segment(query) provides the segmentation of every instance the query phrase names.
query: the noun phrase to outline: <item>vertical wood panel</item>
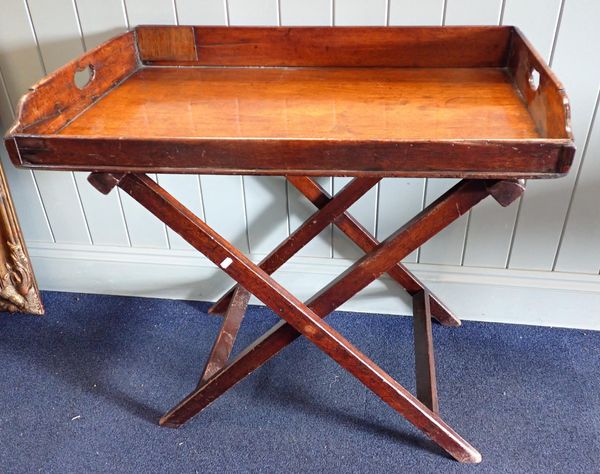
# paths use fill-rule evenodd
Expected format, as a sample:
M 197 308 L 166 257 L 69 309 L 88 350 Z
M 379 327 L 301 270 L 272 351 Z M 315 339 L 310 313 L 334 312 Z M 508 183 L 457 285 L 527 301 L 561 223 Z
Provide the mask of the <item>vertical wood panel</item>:
M 0 159 L 8 182 L 25 239 L 29 241 L 52 242 L 53 238 L 32 173 L 28 171 L 16 169 L 9 160 L 8 155 L 3 145 L 0 145 Z M 0 71 L 0 133 L 2 136 L 14 119 L 14 115 L 1 70 Z
M 98 8 L 98 4 L 97 0 L 76 0 L 76 4 L 85 47 L 88 50 L 98 45 L 116 35 L 123 33 L 127 28 L 127 22 L 124 11 L 123 0 L 102 0 L 102 8 Z
M 313 25 L 333 25 L 333 0 L 280 0 L 281 16 L 282 25 L 308 26 Z M 317 210 L 293 185 L 286 183 L 288 198 L 288 218 L 290 231 L 294 231 Z M 298 252 L 298 256 L 321 257 L 328 258 L 332 256 L 332 227 L 329 226 Z M 333 179 L 328 177 L 320 177 L 315 179 L 328 193 L 333 194 Z
M 202 204 L 201 191 L 199 185 L 199 180 L 197 176 L 193 176 L 178 174 L 162 174 L 157 177 L 157 182 L 184 205 L 202 219 L 204 219 L 204 212 Z M 169 228 L 167 228 L 170 248 L 177 249 L 187 249 L 191 250 L 192 248 L 183 238 Z
M 462 265 L 467 228 L 471 214 L 469 213 L 456 221 L 438 235 L 422 246 L 419 256 L 419 261 L 425 263 L 436 263 L 452 265 Z M 502 4 L 502 0 L 447 0 L 445 24 L 497 24 L 500 18 Z M 426 195 L 426 203 L 429 204 L 455 184 L 458 180 L 442 179 L 428 180 Z
M 334 0 L 334 24 L 337 26 L 350 26 L 354 25 L 377 26 L 387 25 L 387 0 L 371 0 L 367 2 L 362 0 Z
M 51 4 L 42 0 L 30 0 L 28 4 L 34 30 L 39 46 L 43 69 L 42 75 L 54 70 L 82 53 L 83 49 L 72 2 L 68 0 L 60 0 Z M 37 183 L 56 242 L 68 243 L 91 244 L 91 239 L 73 173 L 67 173 L 44 171 L 35 172 Z M 30 77 L 28 84 L 32 83 L 40 77 Z
M 389 25 L 440 25 L 443 19 L 444 5 L 444 0 L 421 0 L 417 2 L 413 0 L 390 0 Z
M 241 179 L 237 176 L 226 176 L 206 175 L 201 177 L 201 181 L 204 201 L 204 209 L 206 222 L 218 232 L 230 241 L 243 252 L 249 253 L 247 228 L 246 223 L 244 197 Z
M 574 193 L 572 205 L 566 222 L 562 241 L 556 264 L 556 270 L 570 272 L 598 273 L 600 269 L 600 119 L 598 111 L 600 96 L 599 90 L 595 114 L 589 134 L 589 139 L 583 152 L 580 174 Z
M 229 20 L 231 25 L 241 25 L 272 26 L 278 24 L 278 0 L 228 0 Z
M 178 14 L 179 24 L 188 25 L 226 25 L 226 13 L 225 0 L 176 0 L 176 5 Z
M 245 213 L 244 198 L 242 191 L 241 178 L 236 176 L 203 176 L 196 178 L 200 188 L 189 187 L 187 193 L 179 194 L 179 198 L 184 199 L 183 203 L 203 218 L 210 225 L 227 238 L 232 240 L 243 251 L 248 252 L 248 244 Z M 204 0 L 200 1 L 184 0 L 176 0 L 179 24 L 208 24 L 223 25 L 227 24 L 226 6 L 224 0 Z M 170 234 L 171 248 L 188 248 L 188 244 L 175 234 Z M 176 181 L 182 178 L 171 174 L 172 182 L 167 184 L 174 195 L 178 196 Z M 162 183 L 166 180 L 162 174 L 159 179 Z
M 507 264 L 518 211 L 520 205 L 518 201 L 506 208 L 501 207 L 493 199 L 487 199 L 472 210 L 470 220 L 463 264 L 468 266 L 504 268 Z M 532 0 L 525 2 L 518 0 L 506 0 L 503 18 L 503 24 L 518 26 L 543 56 L 548 60 L 551 52 L 561 5 L 561 0 Z
M 331 25 L 332 21 L 332 7 L 331 2 L 334 0 L 280 0 L 281 18 L 281 24 L 287 26 L 311 26 Z
M 243 179 L 248 238 L 251 253 L 267 253 L 288 236 L 288 221 L 286 187 L 285 178 L 277 177 L 248 176 Z M 279 25 L 278 0 L 228 0 L 230 25 Z M 239 102 L 240 113 L 250 112 L 254 107 L 253 103 Z M 285 111 L 286 104 L 285 99 L 281 99 L 281 110 Z
M 164 248 L 169 247 L 169 242 L 167 229 L 158 219 L 125 193 L 119 190 L 130 238 L 131 245 L 135 247 Z M 176 20 L 174 5 L 171 0 L 125 0 L 127 19 L 130 27 L 142 24 L 175 24 Z M 157 180 L 157 175 L 151 175 L 153 179 Z M 172 193 L 177 190 L 166 189 Z M 165 178 L 166 183 L 169 180 Z
M 381 241 L 388 237 L 391 233 L 395 231 L 402 225 L 407 222 L 422 209 L 423 203 L 424 184 L 426 180 L 420 179 L 416 179 L 388 178 L 381 181 L 379 192 L 377 238 Z M 417 262 L 418 251 L 415 251 L 408 255 L 403 261 L 412 262 Z
M 122 3 L 118 0 L 110 0 L 105 2 L 100 10 L 92 4 L 91 0 L 79 0 L 74 4 L 68 1 L 53 5 L 53 12 L 55 6 L 60 6 L 62 21 L 69 22 L 64 25 L 59 22 L 66 46 L 62 52 L 60 44 L 56 45 L 57 51 L 50 40 L 50 45 L 43 41 L 39 33 L 40 46 L 44 45 L 46 52 L 52 60 L 52 67 L 59 67 L 73 57 L 80 55 L 84 49 L 92 48 L 109 37 L 127 30 Z M 106 245 L 129 246 L 129 240 L 119 197 L 117 191 L 106 196 L 93 189 L 87 180 L 87 173 L 73 173 L 93 245 Z M 37 19 L 38 14 L 44 15 L 39 27 L 43 32 L 43 38 L 50 38 L 57 25 L 44 9 L 45 1 L 40 9 L 39 2 L 33 10 Z M 75 11 L 71 5 L 75 5 Z
M 200 185 L 197 193 L 188 194 L 188 203 L 200 197 L 202 209 L 205 221 L 224 236 L 229 239 L 244 252 L 249 252 L 248 244 L 244 198 L 241 178 L 237 176 L 210 176 L 200 176 L 198 181 Z M 225 0 L 208 0 L 200 1 L 184 0 L 176 0 L 179 24 L 213 24 L 226 25 L 228 20 Z M 179 243 L 178 238 L 171 235 L 171 244 L 177 247 Z M 200 206 L 196 201 L 196 211 Z
M 336 26 L 369 25 L 383 26 L 387 24 L 387 0 L 375 0 L 371 2 L 363 2 L 359 0 L 335 0 L 333 21 Z M 371 234 L 376 235 L 378 185 L 366 194 L 349 209 L 349 213 L 359 221 Z M 333 256 L 339 258 L 355 258 L 363 254 L 361 252 L 339 229 L 333 228 Z M 333 183 L 334 194 L 338 192 L 343 186 L 349 182 L 350 178 L 334 178 Z
M 505 0 L 503 20 L 503 25 L 510 25 L 519 27 L 545 59 L 549 61 L 559 17 L 562 0 L 530 0 L 526 1 L 518 0 Z
M 348 212 L 355 218 L 372 234 L 376 235 L 376 211 L 378 191 L 377 185 L 370 190 L 359 200 L 348 209 Z M 333 256 L 336 258 L 356 258 L 365 254 L 338 229 L 334 227 L 333 232 Z M 334 178 L 333 183 L 334 193 L 338 192 L 348 183 L 353 179 L 351 178 Z
M 422 209 L 426 179 L 408 179 L 396 178 L 394 179 L 384 179 L 380 184 L 380 198 L 378 202 L 378 221 L 377 236 L 379 240 L 383 240 L 402 224 L 410 219 Z M 443 17 L 444 5 L 444 0 L 429 0 L 416 3 L 408 0 L 390 0 L 389 25 L 441 25 Z M 416 250 L 405 258 L 404 261 L 411 262 L 416 262 L 420 251 Z
M 316 211 L 315 206 L 311 203 L 292 185 L 288 185 L 289 215 L 290 229 L 292 232 L 295 230 Z M 299 251 L 298 255 L 302 256 L 323 257 L 332 257 L 332 228 L 329 226 L 320 233 L 318 237 L 313 240 Z M 332 178 L 323 177 L 315 179 L 328 193 L 332 194 Z
M 287 198 L 284 178 L 277 177 L 247 176 L 243 178 L 244 183 L 249 243 L 251 253 L 265 254 L 269 252 L 288 236 Z
M 174 5 L 172 0 L 125 0 L 129 24 L 132 27 L 141 24 L 175 24 L 176 22 Z
M 528 189 L 524 196 L 518 220 L 509 264 L 510 268 L 541 270 L 551 270 L 553 265 L 579 166 L 580 160 L 594 110 L 600 74 L 600 55 L 597 48 L 600 43 L 600 2 L 593 0 L 565 1 L 552 67 L 565 86 L 571 100 L 572 124 L 578 148 L 570 174 L 565 178 L 554 180 L 529 180 Z M 561 265 L 567 265 L 564 259 Z
M 502 0 L 447 0 L 445 24 L 450 25 L 481 25 L 496 24 L 499 22 L 502 8 Z
M 462 261 L 463 252 L 467 229 L 467 226 L 470 214 L 465 214 L 451 224 L 445 229 L 427 242 L 421 248 L 419 256 L 419 262 L 452 265 L 460 265 Z M 458 180 L 452 179 L 429 179 L 427 182 L 425 206 L 431 203 L 458 182 Z

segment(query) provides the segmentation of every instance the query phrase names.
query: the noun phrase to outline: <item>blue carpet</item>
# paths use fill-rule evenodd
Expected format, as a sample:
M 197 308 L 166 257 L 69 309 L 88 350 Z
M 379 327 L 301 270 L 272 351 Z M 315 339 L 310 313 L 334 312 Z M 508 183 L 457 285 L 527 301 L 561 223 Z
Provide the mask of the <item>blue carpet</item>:
M 47 292 L 43 295 L 48 314 L 44 317 L 0 315 L 0 468 L 3 473 L 166 472 L 180 473 L 209 472 L 456 472 L 529 473 L 600 472 L 600 332 L 465 322 L 461 329 L 434 327 L 442 417 L 483 453 L 482 465 L 462 465 L 450 459 L 417 430 L 305 340 L 299 340 L 179 430 L 157 427 L 157 418 L 194 387 L 221 320 L 205 313 L 209 305 L 202 303 Z M 409 389 L 414 391 L 411 320 L 407 318 L 338 312 L 327 320 Z M 235 348 L 245 346 L 278 320 L 265 308 L 251 307 Z

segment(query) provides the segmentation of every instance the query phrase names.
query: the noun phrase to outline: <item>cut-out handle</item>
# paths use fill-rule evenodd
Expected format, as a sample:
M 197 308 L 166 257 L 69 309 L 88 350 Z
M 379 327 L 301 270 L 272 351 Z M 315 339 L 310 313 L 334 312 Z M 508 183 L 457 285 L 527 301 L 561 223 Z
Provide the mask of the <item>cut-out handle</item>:
M 74 73 L 74 82 L 76 86 L 80 89 L 84 89 L 93 80 L 95 73 L 95 68 L 90 64 L 78 70 Z
M 539 88 L 540 82 L 540 74 L 537 69 L 533 68 L 532 68 L 529 75 L 529 84 L 531 88 L 534 92 Z

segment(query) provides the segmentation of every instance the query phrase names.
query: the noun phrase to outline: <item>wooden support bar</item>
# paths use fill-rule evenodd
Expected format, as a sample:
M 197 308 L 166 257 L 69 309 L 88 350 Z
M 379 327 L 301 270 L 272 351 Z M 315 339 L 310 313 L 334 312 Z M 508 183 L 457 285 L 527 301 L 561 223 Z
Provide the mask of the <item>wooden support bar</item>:
M 398 262 L 472 208 L 489 194 L 484 182 L 473 180 L 463 180 L 457 184 L 380 244 L 371 252 L 360 259 L 310 300 L 308 304 L 320 315 L 329 314 L 355 294 L 392 267 Z
M 430 306 L 430 298 L 426 291 L 421 291 L 413 296 L 413 322 L 416 384 L 417 398 L 426 406 L 435 413 L 439 413 L 439 405 L 437 393 L 437 388 L 433 342 Z
M 333 223 L 343 232 L 360 248 L 366 253 L 370 252 L 380 243 L 365 228 L 348 213 L 344 212 Z M 333 199 L 338 199 L 339 193 L 333 198 L 311 178 L 296 176 L 287 176 L 288 181 L 293 185 L 318 208 L 322 208 Z M 401 263 L 398 263 L 388 271 L 389 276 L 402 286 L 411 295 L 426 289 L 425 285 L 420 281 Z M 461 325 L 460 321 L 441 301 L 428 290 L 431 299 L 432 313 L 441 324 L 456 327 Z M 230 290 L 208 310 L 213 313 L 222 313 L 230 300 L 233 290 Z
M 87 178 L 91 185 L 103 194 L 109 194 L 115 186 L 117 186 L 120 181 L 126 174 L 120 173 L 91 173 Z
M 179 406 L 192 404 L 193 409 L 186 412 L 184 416 L 175 409 L 163 417 L 165 423 L 172 422 L 171 414 L 177 414 L 179 425 L 206 407 L 223 393 L 260 366 L 301 335 L 285 321 L 275 325 L 265 334 L 259 338 L 203 386 L 190 394 Z M 462 181 L 455 186 L 419 214 L 411 221 L 376 248 L 387 246 L 392 239 L 399 239 L 395 245 L 402 245 L 403 236 L 410 240 L 410 235 L 416 232 L 416 236 L 404 250 L 407 255 L 434 235 L 487 195 L 484 183 L 469 181 Z M 311 299 L 309 308 L 317 311 L 320 316 L 325 317 L 327 313 L 324 310 L 328 298 L 327 293 L 336 294 L 332 284 L 322 296 Z M 362 265 L 365 256 L 351 267 L 349 271 Z M 388 265 L 394 265 L 395 260 L 389 260 Z M 352 296 L 346 293 L 346 297 Z
M 224 318 L 221 328 L 212 348 L 198 386 L 200 386 L 208 380 L 226 364 L 229 358 L 249 301 L 250 293 L 244 288 L 238 285 L 235 290 Z
M 436 415 L 326 323 L 313 311 L 291 294 L 211 228 L 178 202 L 155 182 L 143 175 L 128 175 L 119 183 L 120 187 L 220 267 L 230 276 L 265 303 L 294 329 L 302 334 L 392 407 L 425 433 L 456 459 L 462 462 L 480 462 L 481 455 Z M 431 217 L 453 221 L 468 209 L 469 205 L 481 191 L 477 186 L 464 182 L 454 188 L 460 199 L 444 195 L 455 208 L 453 217 L 439 200 L 434 203 Z M 224 373 L 224 368 L 161 419 L 161 425 L 178 426 L 199 411 L 198 407 L 206 402 L 196 395 Z M 367 264 L 365 268 L 379 272 L 376 266 L 385 266 L 384 253 L 376 253 L 375 260 L 379 265 Z M 353 269 L 364 285 L 369 284 L 361 265 Z M 379 247 L 397 246 L 400 238 L 398 233 Z M 427 232 L 418 221 L 411 224 L 416 227 L 415 232 Z M 428 222 L 427 228 L 437 228 L 430 220 L 422 218 Z M 331 303 L 324 301 L 320 308 L 330 307 Z M 344 275 L 340 284 L 347 285 Z M 326 290 L 327 299 L 332 297 Z M 415 235 L 411 242 L 418 240 Z
M 521 179 L 515 180 L 503 180 L 494 182 L 488 186 L 489 193 L 501 206 L 506 207 L 508 206 L 522 195 L 525 191 L 526 185 L 525 180 Z
M 269 274 L 273 273 L 315 237 L 340 215 L 375 185 L 379 182 L 381 178 L 356 178 L 349 183 L 332 199 L 325 196 L 317 200 L 319 209 L 307 219 L 304 223 L 259 263 L 260 268 Z M 220 314 L 228 307 L 235 288 L 234 286 L 209 309 L 210 313 Z

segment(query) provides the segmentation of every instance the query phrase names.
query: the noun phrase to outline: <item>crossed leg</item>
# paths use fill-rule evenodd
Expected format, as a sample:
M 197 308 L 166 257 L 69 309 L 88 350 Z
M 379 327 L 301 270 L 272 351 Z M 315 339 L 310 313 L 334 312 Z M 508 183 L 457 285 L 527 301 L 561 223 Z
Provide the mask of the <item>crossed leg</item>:
M 296 338 L 302 334 L 459 461 L 466 462 L 480 462 L 480 454 L 440 419 L 438 415 L 428 408 L 321 319 L 381 275 L 412 251 L 466 212 L 490 193 L 497 182 L 475 181 L 462 181 L 369 253 L 359 260 L 337 279 L 322 290 L 305 305 L 301 302 L 213 230 L 145 175 L 129 175 L 113 177 L 120 187 L 183 237 L 249 291 L 257 296 L 285 321 L 274 327 L 235 359 L 216 373 L 161 419 L 161 425 L 179 426 Z M 90 181 L 97 181 L 99 190 L 109 180 L 105 175 L 92 175 Z
M 426 291 L 427 296 L 430 300 L 432 314 L 442 325 L 451 326 L 460 326 L 460 320 L 434 295 L 401 263 L 398 263 L 387 271 L 388 275 L 401 286 L 412 296 L 422 291 Z M 366 253 L 371 252 L 379 243 L 370 233 L 347 212 L 343 212 L 332 222 Z M 342 191 L 332 197 L 311 178 L 299 176 L 288 176 L 287 180 L 292 184 L 319 209 L 323 209 L 333 200 L 343 199 Z M 293 254 L 282 255 L 280 248 L 295 238 L 293 234 L 287 239 L 258 265 L 270 274 L 289 259 Z M 226 311 L 235 290 L 234 286 L 208 310 L 212 313 L 222 313 Z M 295 245 L 295 254 L 303 246 Z M 312 215 L 306 222 L 312 221 Z

